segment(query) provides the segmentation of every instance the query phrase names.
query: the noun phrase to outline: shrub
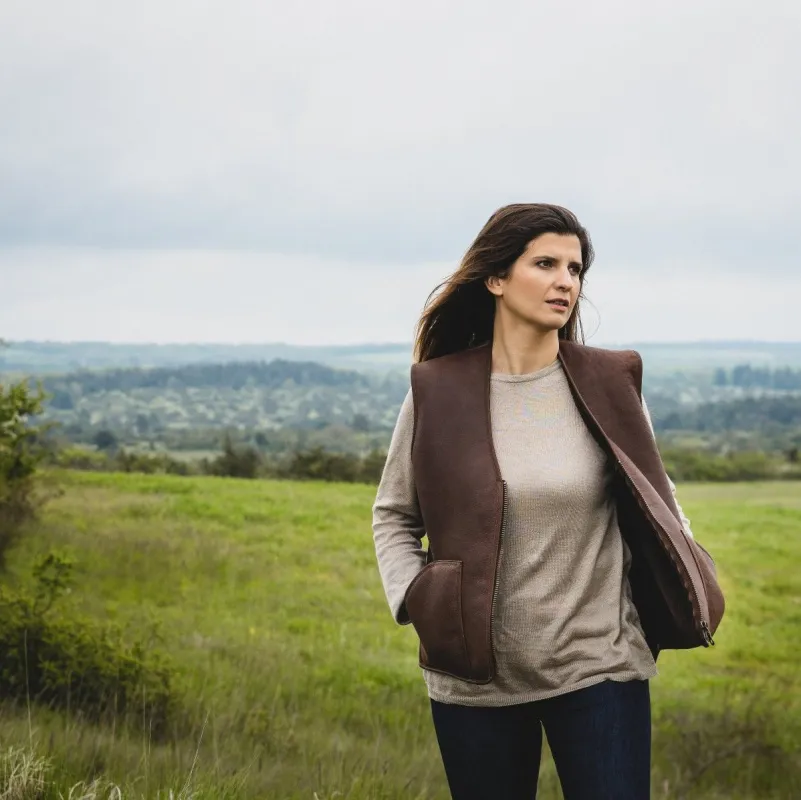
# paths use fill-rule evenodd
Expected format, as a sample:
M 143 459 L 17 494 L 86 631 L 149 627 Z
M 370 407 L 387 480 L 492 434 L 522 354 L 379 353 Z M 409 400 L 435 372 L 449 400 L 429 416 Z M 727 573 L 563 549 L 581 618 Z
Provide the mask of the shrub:
M 790 479 L 801 476 L 801 472 L 762 451 L 749 451 L 733 452 L 727 455 L 716 455 L 693 450 L 671 448 L 663 450 L 662 455 L 666 470 L 674 481 L 739 481 L 781 479 Z
M 20 702 L 28 700 L 80 714 L 93 721 L 146 717 L 151 734 L 156 738 L 162 735 L 175 708 L 173 684 L 175 679 L 174 669 L 164 655 L 149 650 L 143 641 L 125 642 L 118 626 L 98 624 L 75 616 L 54 613 L 54 604 L 71 583 L 72 563 L 66 558 L 50 553 L 38 562 L 34 569 L 35 584 L 32 592 L 14 592 L 0 586 L 0 695 Z
M 377 485 L 380 481 L 386 460 L 386 453 L 378 449 L 374 449 L 364 457 L 362 461 L 360 475 L 362 482 Z
M 102 471 L 111 470 L 111 463 L 106 453 L 74 446 L 64 448 L 56 451 L 51 458 L 51 463 L 60 467 L 81 470 Z
M 111 469 L 127 472 L 133 472 L 151 474 L 165 474 L 186 475 L 190 474 L 190 467 L 186 462 L 173 458 L 164 453 L 158 454 L 129 452 L 121 448 L 110 461 Z
M 293 479 L 314 479 L 318 480 L 352 482 L 358 478 L 360 464 L 358 457 L 354 455 L 328 452 L 319 446 L 310 450 L 295 452 L 284 471 L 284 476 Z
M 5 387 L 0 383 L 0 567 L 4 566 L 7 552 L 18 537 L 22 524 L 33 517 L 44 500 L 36 481 L 37 470 L 46 453 L 41 437 L 53 423 L 38 426 L 31 424 L 31 419 L 42 412 L 42 405 L 45 395 L 39 386 L 37 393 L 33 393 L 24 381 Z
M 258 477 L 262 464 L 262 458 L 258 450 L 252 447 L 235 447 L 230 436 L 226 434 L 223 445 L 223 451 L 221 455 L 206 464 L 206 469 L 213 475 L 253 479 Z
M 132 473 L 189 475 L 193 471 L 190 463 L 174 458 L 164 453 L 145 453 L 129 451 L 121 448 L 113 454 L 79 447 L 66 447 L 54 453 L 48 462 L 58 466 L 73 469 L 93 471 L 118 471 Z

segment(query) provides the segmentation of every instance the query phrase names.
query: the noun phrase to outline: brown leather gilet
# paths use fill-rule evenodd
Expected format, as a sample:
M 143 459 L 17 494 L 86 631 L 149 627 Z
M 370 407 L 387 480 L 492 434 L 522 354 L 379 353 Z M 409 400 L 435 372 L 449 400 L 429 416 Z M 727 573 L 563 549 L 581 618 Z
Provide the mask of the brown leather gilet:
M 420 508 L 429 544 L 427 563 L 409 585 L 405 597 L 406 610 L 420 640 L 419 666 L 475 683 L 490 683 L 496 671 L 492 642 L 492 613 L 497 591 L 497 564 L 507 509 L 507 486 L 501 475 L 492 440 L 489 398 L 492 342 L 413 365 L 410 373 L 415 413 L 412 460 Z M 614 351 L 560 340 L 558 354 L 577 407 L 595 439 L 607 454 L 616 471 L 612 485 L 620 529 L 632 555 L 629 581 L 646 639 L 655 658 L 662 649 L 708 646 L 724 612 L 724 600 L 711 556 L 684 532 L 662 461 L 641 406 L 642 360 L 637 351 Z

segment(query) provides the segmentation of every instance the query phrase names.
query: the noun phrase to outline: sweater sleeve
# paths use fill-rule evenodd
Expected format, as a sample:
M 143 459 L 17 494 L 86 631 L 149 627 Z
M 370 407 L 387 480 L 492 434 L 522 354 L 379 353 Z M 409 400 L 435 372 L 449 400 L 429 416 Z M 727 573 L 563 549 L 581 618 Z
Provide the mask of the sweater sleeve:
M 412 392 L 410 387 L 404 400 L 394 429 L 372 511 L 372 528 L 378 568 L 390 610 L 396 622 L 403 625 L 411 623 L 403 601 L 407 587 L 425 564 L 426 557 L 421 541 L 425 533 L 417 496 L 412 467 L 411 450 L 414 416 Z
M 676 487 L 668 475 L 668 482 L 678 510 L 684 531 L 689 538 L 694 538 L 690 525 L 690 521 L 685 515 L 678 501 Z M 642 407 L 652 434 L 656 441 L 656 435 L 646 402 L 644 395 L 641 395 Z

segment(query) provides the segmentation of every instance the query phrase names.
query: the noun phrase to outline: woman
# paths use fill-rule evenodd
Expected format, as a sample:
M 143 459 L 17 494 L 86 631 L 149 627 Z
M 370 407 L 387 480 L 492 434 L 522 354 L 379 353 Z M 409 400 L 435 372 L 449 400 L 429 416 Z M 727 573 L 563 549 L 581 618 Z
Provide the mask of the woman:
M 452 797 L 456 800 L 511 800 L 535 798 L 544 727 L 566 799 L 641 800 L 650 796 L 650 681 L 659 649 L 710 644 L 724 607 L 711 558 L 695 541 L 661 462 L 641 387 L 642 363 L 638 353 L 587 347 L 578 342 L 580 298 L 594 254 L 588 233 L 568 209 L 547 204 L 514 204 L 494 213 L 419 321 L 411 386 L 399 414 L 373 509 L 373 532 L 380 575 L 395 621 L 415 625 L 436 735 Z

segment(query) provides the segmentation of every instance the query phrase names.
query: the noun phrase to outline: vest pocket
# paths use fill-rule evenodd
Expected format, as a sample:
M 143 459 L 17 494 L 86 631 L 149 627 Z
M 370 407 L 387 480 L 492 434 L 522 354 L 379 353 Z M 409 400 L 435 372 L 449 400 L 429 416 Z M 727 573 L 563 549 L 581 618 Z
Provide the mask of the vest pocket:
M 459 677 L 468 677 L 470 672 L 463 625 L 461 596 L 463 562 L 459 560 L 435 560 L 426 565 L 415 577 L 406 590 L 405 603 L 408 614 L 420 640 L 420 666 Z

